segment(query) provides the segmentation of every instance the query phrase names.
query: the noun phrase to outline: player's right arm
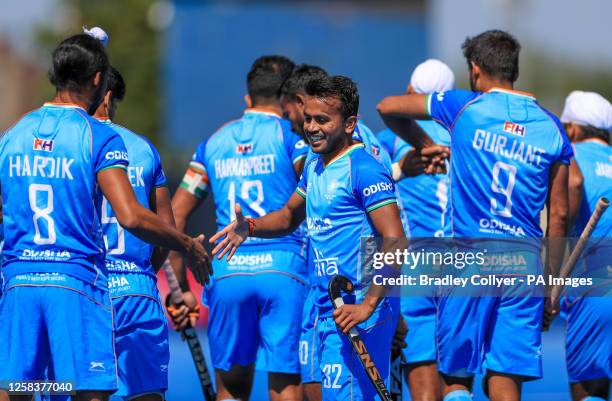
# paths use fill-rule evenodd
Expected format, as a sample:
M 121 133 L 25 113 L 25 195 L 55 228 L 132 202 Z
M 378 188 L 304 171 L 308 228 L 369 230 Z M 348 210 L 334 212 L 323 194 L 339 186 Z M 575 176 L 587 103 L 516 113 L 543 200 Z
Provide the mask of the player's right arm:
M 220 240 L 211 253 L 220 259 L 226 254 L 229 261 L 238 247 L 245 241 L 248 236 L 264 238 L 272 238 L 289 234 L 293 232 L 301 223 L 305 217 L 305 198 L 296 191 L 282 208 L 255 219 L 247 219 L 241 212 L 240 204 L 236 204 L 236 219 L 234 221 L 211 237 L 209 241 L 213 243 Z
M 571 162 L 569 169 L 569 183 L 568 187 L 569 197 L 569 206 L 568 229 L 572 228 L 576 220 L 579 213 L 581 202 L 582 204 L 583 188 L 584 178 L 576 161 L 574 158 Z
M 569 169 L 568 165 L 558 162 L 551 167 L 550 180 L 549 197 L 547 201 L 548 217 L 547 233 L 548 241 L 547 264 L 548 273 L 557 277 L 561 267 L 566 244 L 564 238 L 567 234 L 568 225 L 569 207 L 568 185 Z M 558 295 L 553 288 L 553 292 L 546 303 L 546 311 L 543 322 L 543 328 L 547 329 L 554 317 L 560 312 Z

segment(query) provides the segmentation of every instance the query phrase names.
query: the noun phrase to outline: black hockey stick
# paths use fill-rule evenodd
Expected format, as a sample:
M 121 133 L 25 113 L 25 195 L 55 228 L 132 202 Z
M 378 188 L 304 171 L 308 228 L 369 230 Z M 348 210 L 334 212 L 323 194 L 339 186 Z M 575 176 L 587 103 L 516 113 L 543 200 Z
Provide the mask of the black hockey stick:
M 364 368 L 371 382 L 375 388 L 382 401 L 392 401 L 391 395 L 387 389 L 384 380 L 380 374 L 364 344 L 358 333 L 357 329 L 354 326 L 349 332 L 348 337 Z M 328 293 L 335 310 L 345 304 L 342 297 L 342 292 L 351 293 L 354 289 L 353 283 L 346 277 L 342 275 L 336 275 L 331 280 L 328 287 Z
M 206 401 L 213 401 L 217 398 L 212 385 L 212 379 L 206 363 L 201 344 L 197 335 L 196 329 L 192 327 L 188 327 L 182 331 L 189 347 L 198 375 L 204 397 Z M 181 290 L 175 274 L 168 260 L 163 264 L 163 269 L 166 275 L 170 291 L 170 298 L 173 305 L 180 306 L 184 304 L 183 294 Z

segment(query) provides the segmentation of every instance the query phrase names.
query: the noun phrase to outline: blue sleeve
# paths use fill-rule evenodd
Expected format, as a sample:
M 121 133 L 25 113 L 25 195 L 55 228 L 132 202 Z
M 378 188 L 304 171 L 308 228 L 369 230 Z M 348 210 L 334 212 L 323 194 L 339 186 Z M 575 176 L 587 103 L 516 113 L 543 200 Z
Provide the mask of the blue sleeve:
M 450 130 L 454 122 L 463 108 L 471 101 L 480 96 L 480 93 L 463 90 L 452 90 L 445 92 L 435 92 L 427 96 L 427 114 L 434 120 L 442 125 L 447 129 Z
M 96 173 L 106 169 L 115 167 L 126 168 L 129 164 L 128 154 L 124 143 L 119 134 L 105 125 L 95 122 L 91 124 L 92 132 L 92 159 L 94 163 L 94 170 Z
M 305 155 L 308 153 L 309 147 L 305 141 L 301 137 L 291 130 L 290 126 L 290 122 L 286 120 L 281 120 L 281 125 L 283 132 L 283 140 L 286 151 L 293 163 L 296 163 L 300 159 L 307 156 Z
M 167 186 L 167 180 L 165 174 L 163 170 L 161 159 L 159 154 L 156 148 L 151 142 L 147 140 L 153 154 L 154 160 L 154 165 L 153 186 L 158 187 Z
M 192 157 L 189 167 L 201 173 L 206 173 L 205 162 L 205 154 L 207 139 L 198 146 L 195 152 Z
M 352 185 L 356 198 L 364 209 L 369 213 L 383 206 L 393 203 L 397 203 L 394 184 L 391 177 L 384 167 L 372 157 L 364 153 L 360 153 L 351 158 L 352 169 L 351 176 Z
M 561 136 L 562 142 L 561 148 L 556 161 L 564 164 L 569 165 L 571 161 L 574 156 L 574 151 L 563 125 L 555 115 L 546 109 L 541 106 L 539 107 L 548 115 L 555 125 L 559 135 Z

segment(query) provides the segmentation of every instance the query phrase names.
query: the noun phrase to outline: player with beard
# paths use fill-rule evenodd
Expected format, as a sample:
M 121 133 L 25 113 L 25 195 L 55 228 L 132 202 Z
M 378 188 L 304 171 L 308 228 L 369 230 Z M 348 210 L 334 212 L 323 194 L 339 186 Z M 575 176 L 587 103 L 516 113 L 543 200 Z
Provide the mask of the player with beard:
M 517 250 L 531 259 L 526 268 L 532 271 L 541 271 L 539 241 L 542 236 L 539 214 L 548 200 L 548 237 L 557 238 L 566 236 L 568 209 L 568 166 L 572 156 L 572 150 L 562 125 L 557 118 L 540 106 L 532 95 L 513 90 L 514 83 L 518 77 L 518 58 L 520 46 L 516 39 L 506 32 L 494 30 L 466 39 L 462 48 L 468 65 L 472 91 L 455 90 L 430 94 L 410 94 L 385 98 L 377 107 L 387 126 L 410 143 L 419 144 L 425 139 L 412 134 L 405 128 L 415 124 L 415 119 L 434 119 L 450 131 L 452 156 L 450 166 L 451 235 L 456 238 L 485 238 L 482 243 L 505 250 L 502 238 L 508 238 L 522 247 Z M 505 292 L 498 297 L 476 297 L 466 298 L 452 296 L 459 289 L 452 289 L 440 298 L 437 337 L 439 354 L 437 364 L 443 376 L 443 394 L 446 400 L 469 400 L 474 375 L 485 367 L 490 400 L 519 401 L 521 394 L 522 382 L 542 377 L 541 354 L 541 336 L 543 299 L 520 286 L 517 295 Z M 557 253 L 550 266 L 557 269 L 560 261 Z M 550 301 L 547 308 L 555 309 Z

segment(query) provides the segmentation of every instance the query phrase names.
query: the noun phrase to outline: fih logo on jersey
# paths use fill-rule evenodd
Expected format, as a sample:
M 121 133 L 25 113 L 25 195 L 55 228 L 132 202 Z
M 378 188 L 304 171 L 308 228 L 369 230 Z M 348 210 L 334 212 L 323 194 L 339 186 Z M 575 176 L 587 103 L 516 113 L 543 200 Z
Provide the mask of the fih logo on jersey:
M 253 150 L 253 145 L 250 143 L 246 143 L 248 144 L 237 144 L 236 151 L 236 153 L 241 154 L 251 153 Z
M 526 129 L 525 126 L 509 121 L 505 121 L 503 130 L 508 133 L 516 135 L 522 137 L 524 137 L 526 133 Z
M 33 149 L 42 151 L 51 152 L 53 151 L 53 140 L 47 140 L 36 138 L 35 138 L 33 142 Z

